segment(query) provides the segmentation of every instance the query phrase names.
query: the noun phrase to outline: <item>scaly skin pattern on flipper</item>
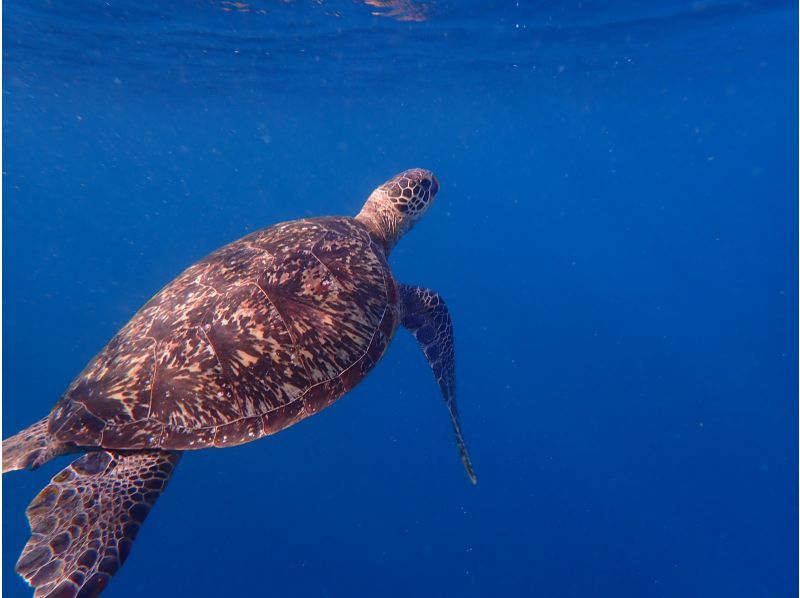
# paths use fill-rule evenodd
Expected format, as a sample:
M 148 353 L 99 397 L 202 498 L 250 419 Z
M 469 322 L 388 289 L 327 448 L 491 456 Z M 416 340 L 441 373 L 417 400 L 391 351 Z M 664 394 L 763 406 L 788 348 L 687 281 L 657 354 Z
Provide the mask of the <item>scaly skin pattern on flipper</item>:
M 95 451 L 86 454 L 58 473 L 28 506 L 27 514 L 32 534 L 16 565 L 16 571 L 34 588 L 36 597 L 97 596 L 127 557 L 140 526 L 166 486 L 180 457 L 180 453 L 160 451 L 118 452 Z
M 50 417 L 46 417 L 2 442 L 2 473 L 26 468 L 35 469 L 54 457 L 70 451 L 66 448 L 50 441 L 47 432 Z
M 401 323 L 415 338 L 422 349 L 435 376 L 451 419 L 461 460 L 469 477 L 473 484 L 478 483 L 473 469 L 461 429 L 456 399 L 455 353 L 451 318 L 445 302 L 436 292 L 429 289 L 407 285 L 399 285 Z
M 275 433 L 331 404 L 360 381 L 382 356 L 398 324 L 397 290 L 382 249 L 362 224 L 351 218 L 316 218 L 279 224 L 256 232 L 226 246 L 193 265 L 149 301 L 75 379 L 50 415 L 49 434 L 58 442 L 78 446 L 129 449 L 155 448 L 190 449 L 238 444 Z

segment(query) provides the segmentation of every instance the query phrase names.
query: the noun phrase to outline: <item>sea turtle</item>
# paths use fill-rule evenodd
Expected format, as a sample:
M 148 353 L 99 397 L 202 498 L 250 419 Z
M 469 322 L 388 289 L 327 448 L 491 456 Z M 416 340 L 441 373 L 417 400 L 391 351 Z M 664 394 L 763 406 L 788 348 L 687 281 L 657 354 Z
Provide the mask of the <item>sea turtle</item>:
M 395 176 L 373 191 L 357 217 L 328 217 L 294 220 L 257 231 L 216 251 L 191 266 L 145 304 L 71 384 L 48 416 L 3 442 L 3 472 L 36 467 L 61 454 L 81 451 L 83 455 L 55 476 L 26 509 L 32 534 L 15 567 L 35 590 L 35 596 L 94 596 L 101 592 L 127 556 L 138 529 L 169 480 L 183 450 L 238 445 L 277 432 L 329 406 L 364 378 L 384 353 L 400 323 L 414 335 L 433 369 L 450 415 L 461 459 L 473 484 L 474 475 L 460 429 L 455 394 L 454 351 L 451 320 L 443 300 L 432 290 L 396 283 L 386 261 L 393 246 L 429 208 L 440 186 L 429 170 L 410 169 Z

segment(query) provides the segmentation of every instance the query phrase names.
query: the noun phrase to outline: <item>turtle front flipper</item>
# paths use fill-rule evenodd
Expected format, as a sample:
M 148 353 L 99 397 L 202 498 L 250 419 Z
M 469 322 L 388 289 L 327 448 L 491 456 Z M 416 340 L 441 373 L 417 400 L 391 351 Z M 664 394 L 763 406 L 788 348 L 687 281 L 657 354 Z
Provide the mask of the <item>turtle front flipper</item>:
M 456 400 L 455 369 L 453 330 L 450 316 L 444 301 L 436 292 L 424 288 L 405 285 L 399 285 L 403 326 L 413 334 L 423 351 L 435 375 L 450 415 L 461 459 L 473 485 L 477 482 L 462 434 L 459 419 Z
M 27 512 L 32 534 L 16 565 L 16 570 L 35 590 L 35 596 L 97 596 L 126 559 L 140 526 L 167 484 L 181 453 L 160 451 L 120 452 L 102 450 L 85 454 L 55 476 L 50 483 L 29 505 Z

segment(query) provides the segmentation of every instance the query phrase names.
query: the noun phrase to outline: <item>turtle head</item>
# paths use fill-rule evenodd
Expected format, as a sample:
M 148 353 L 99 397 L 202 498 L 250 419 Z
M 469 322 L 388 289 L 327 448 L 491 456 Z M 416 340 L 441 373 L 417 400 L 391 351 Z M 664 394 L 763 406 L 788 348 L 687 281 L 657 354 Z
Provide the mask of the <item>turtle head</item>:
M 410 169 L 398 174 L 384 183 L 372 192 L 356 219 L 366 226 L 375 237 L 382 241 L 388 253 L 404 233 L 411 229 L 416 222 L 423 216 L 430 206 L 439 188 L 439 184 L 432 172 L 422 169 Z

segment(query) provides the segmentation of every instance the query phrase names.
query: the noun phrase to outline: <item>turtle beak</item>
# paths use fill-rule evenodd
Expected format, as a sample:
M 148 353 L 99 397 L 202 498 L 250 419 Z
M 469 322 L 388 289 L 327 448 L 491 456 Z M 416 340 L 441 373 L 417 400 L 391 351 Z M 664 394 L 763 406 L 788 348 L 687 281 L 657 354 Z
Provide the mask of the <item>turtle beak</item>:
M 430 190 L 431 196 L 432 199 L 437 193 L 439 189 L 439 183 L 437 179 L 433 174 L 432 177 L 432 181 Z

